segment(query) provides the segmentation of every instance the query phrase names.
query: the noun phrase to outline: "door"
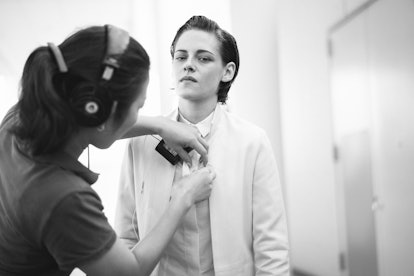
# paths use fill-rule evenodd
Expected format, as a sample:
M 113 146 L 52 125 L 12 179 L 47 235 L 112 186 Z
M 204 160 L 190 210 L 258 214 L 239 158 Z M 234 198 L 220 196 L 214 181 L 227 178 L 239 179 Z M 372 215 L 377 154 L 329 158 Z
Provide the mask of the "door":
M 414 0 L 378 0 L 346 22 L 333 30 L 330 35 L 332 46 L 331 71 L 334 124 L 334 136 L 339 150 L 337 167 L 339 211 L 343 219 L 343 245 L 348 266 L 346 273 L 352 276 L 378 275 L 383 276 L 406 276 L 413 275 L 414 229 Z M 373 212 L 367 212 L 369 200 Z
M 371 207 L 374 196 L 373 191 L 371 149 L 372 124 L 371 105 L 366 39 L 366 26 L 367 22 L 366 15 L 362 13 L 333 32 L 330 37 L 331 49 L 331 86 L 334 126 L 334 139 L 337 149 L 336 169 L 338 209 L 338 217 L 342 218 L 340 228 L 341 245 L 343 252 L 342 267 L 345 275 L 354 276 L 377 276 L 378 274 L 375 222 Z
M 378 201 L 376 205 L 376 213 L 380 276 L 409 276 L 414 275 L 414 129 L 414 0 L 382 0 L 373 5 L 368 11 L 367 33 L 369 34 L 367 46 L 369 63 L 369 77 L 372 94 L 373 136 L 373 177 L 375 184 Z
M 344 191 L 344 197 L 346 224 L 347 255 L 348 271 L 350 276 L 374 276 L 378 275 L 377 266 L 377 259 L 376 236 L 374 217 L 372 210 L 373 193 L 370 136 L 368 130 L 361 130 L 348 135 L 343 136 L 339 142 L 340 152 L 340 163 L 342 171 L 342 175 Z

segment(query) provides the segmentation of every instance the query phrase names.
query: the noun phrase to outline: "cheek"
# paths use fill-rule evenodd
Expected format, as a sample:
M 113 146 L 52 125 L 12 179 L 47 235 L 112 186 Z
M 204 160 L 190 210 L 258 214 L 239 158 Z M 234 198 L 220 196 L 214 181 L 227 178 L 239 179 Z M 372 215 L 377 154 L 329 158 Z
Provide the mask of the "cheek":
M 171 75 L 174 80 L 177 80 L 179 75 L 179 69 L 177 65 L 173 64 L 171 68 L 172 68 L 171 71 Z
M 210 74 L 206 75 L 205 81 L 206 83 L 209 87 L 218 87 L 219 84 L 221 80 L 221 75 L 216 73 L 217 72 L 211 72 Z
M 133 112 L 130 116 L 129 123 L 129 127 L 133 126 L 136 122 L 138 117 L 138 111 Z
M 123 128 L 126 130 L 128 130 L 136 123 L 138 114 L 134 111 L 130 111 L 128 114 L 126 119 L 123 125 Z

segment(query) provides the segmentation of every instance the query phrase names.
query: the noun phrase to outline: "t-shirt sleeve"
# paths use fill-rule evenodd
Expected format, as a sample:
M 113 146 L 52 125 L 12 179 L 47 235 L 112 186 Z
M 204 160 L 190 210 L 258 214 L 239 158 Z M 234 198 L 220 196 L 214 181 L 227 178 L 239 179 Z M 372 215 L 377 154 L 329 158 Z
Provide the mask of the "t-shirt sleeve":
M 116 239 L 116 235 L 103 212 L 103 206 L 98 196 L 91 191 L 84 191 L 80 192 L 72 193 L 64 198 L 55 208 L 47 222 L 42 237 L 43 242 L 45 246 L 57 263 L 60 269 L 65 271 L 97 259 L 108 251 L 112 246 Z

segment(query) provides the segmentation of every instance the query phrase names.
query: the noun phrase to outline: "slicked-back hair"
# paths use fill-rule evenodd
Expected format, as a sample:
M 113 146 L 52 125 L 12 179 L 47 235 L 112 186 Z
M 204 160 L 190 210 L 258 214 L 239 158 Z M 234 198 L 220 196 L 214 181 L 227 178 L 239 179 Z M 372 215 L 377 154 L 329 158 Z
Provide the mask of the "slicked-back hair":
M 235 71 L 234 76 L 232 80 L 228 82 L 220 82 L 217 93 L 218 97 L 218 102 L 224 103 L 227 101 L 228 95 L 229 90 L 238 73 L 240 62 L 239 52 L 235 38 L 228 32 L 220 27 L 216 22 L 204 16 L 192 16 L 186 23 L 179 28 L 173 40 L 170 48 L 170 52 L 173 59 L 177 41 L 184 32 L 190 30 L 201 30 L 209 33 L 213 33 L 219 42 L 219 47 L 222 60 L 224 64 L 231 62 L 235 62 Z

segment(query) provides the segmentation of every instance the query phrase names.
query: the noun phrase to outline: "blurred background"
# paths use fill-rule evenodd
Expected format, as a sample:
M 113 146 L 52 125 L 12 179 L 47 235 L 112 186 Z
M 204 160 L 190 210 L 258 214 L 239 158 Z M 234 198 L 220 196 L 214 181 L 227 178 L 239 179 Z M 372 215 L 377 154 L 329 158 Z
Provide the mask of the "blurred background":
M 292 275 L 345 276 L 410 276 L 414 271 L 414 0 L 409 0 L 124 0 L 0 0 L 0 119 L 17 100 L 19 80 L 25 60 L 33 49 L 48 42 L 60 43 L 70 34 L 80 28 L 97 24 L 113 24 L 124 28 L 146 48 L 151 58 L 151 77 L 147 101 L 141 115 L 156 115 L 168 113 L 176 104 L 176 97 L 170 89 L 171 77 L 169 47 L 177 29 L 191 16 L 200 14 L 208 16 L 233 34 L 238 42 L 241 58 L 240 72 L 229 94 L 228 106 L 231 111 L 257 124 L 267 131 L 279 164 L 288 217 L 291 251 Z M 91 147 L 90 165 L 92 170 L 100 173 L 100 180 L 93 186 L 102 198 L 109 221 L 113 223 L 118 182 L 125 141 L 118 141 L 108 150 L 102 151 Z

